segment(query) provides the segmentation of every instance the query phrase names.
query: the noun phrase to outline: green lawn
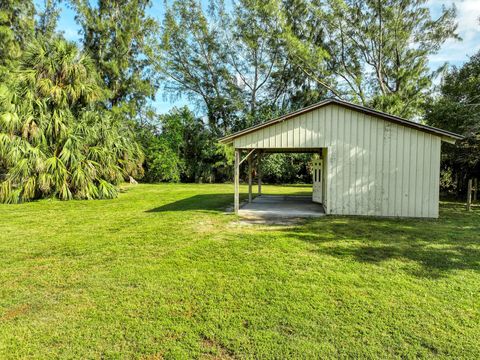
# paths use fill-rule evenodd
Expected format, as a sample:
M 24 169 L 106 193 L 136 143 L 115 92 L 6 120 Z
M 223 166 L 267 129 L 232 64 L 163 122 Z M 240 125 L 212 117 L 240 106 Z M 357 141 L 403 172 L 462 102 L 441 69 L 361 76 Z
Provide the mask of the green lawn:
M 105 201 L 41 201 L 20 205 L 0 205 L 0 358 L 56 358 L 281 358 L 350 357 L 354 358 L 429 357 L 480 358 L 480 209 L 467 214 L 460 203 L 442 203 L 440 220 L 385 219 L 345 217 L 326 217 L 291 226 L 246 225 L 238 223 L 235 216 L 222 212 L 232 200 L 233 185 L 140 185 L 127 188 L 118 199 Z M 264 186 L 265 193 L 300 192 L 307 188 Z

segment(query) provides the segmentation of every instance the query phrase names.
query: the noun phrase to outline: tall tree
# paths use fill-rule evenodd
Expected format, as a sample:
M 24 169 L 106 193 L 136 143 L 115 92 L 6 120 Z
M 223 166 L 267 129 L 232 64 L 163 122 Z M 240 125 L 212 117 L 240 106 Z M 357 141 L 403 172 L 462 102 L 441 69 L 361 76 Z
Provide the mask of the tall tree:
M 176 0 L 166 11 L 162 26 L 160 69 L 165 76 L 165 91 L 177 94 L 186 94 L 193 100 L 200 100 L 201 105 L 205 107 L 209 124 L 215 133 L 219 135 L 228 132 L 236 120 L 236 114 L 242 106 L 241 91 L 236 79 L 228 65 L 229 55 L 222 38 L 222 25 L 226 25 L 218 15 L 225 10 L 220 5 L 213 3 L 207 12 L 202 7 L 201 3 L 194 0 Z
M 447 39 L 456 38 L 455 7 L 444 8 L 438 18 L 432 18 L 425 0 L 330 0 L 326 3 L 306 0 L 308 12 L 322 21 L 318 29 L 327 36 L 326 47 L 319 47 L 309 42 L 302 44 L 294 41 L 294 45 L 303 51 L 296 51 L 303 55 L 302 64 L 307 71 L 325 58 L 325 50 L 328 51 L 328 64 L 340 81 L 334 88 L 337 96 L 352 100 L 391 113 L 410 118 L 419 114 L 432 83 L 432 78 L 437 74 L 429 70 L 428 57 L 436 53 Z M 295 39 L 295 31 L 291 31 L 290 36 Z
M 46 38 L 50 38 L 56 34 L 57 28 L 58 19 L 60 15 L 60 7 L 59 9 L 60 0 L 44 0 L 43 5 L 43 9 L 37 12 L 37 20 L 35 25 L 36 33 Z
M 130 118 L 137 116 L 145 107 L 148 99 L 154 97 L 157 85 L 157 76 L 152 66 L 152 52 L 151 43 L 157 32 L 157 24 L 154 18 L 148 15 L 147 11 L 151 4 L 151 0 L 101 0 L 97 1 L 81 0 L 70 0 L 76 12 L 76 20 L 80 24 L 84 48 L 91 54 L 100 75 L 106 87 L 110 92 L 108 96 L 109 105 L 116 111 L 120 111 Z
M 196 0 L 182 1 L 177 0 L 167 10 L 162 29 L 161 54 L 161 70 L 165 77 L 165 91 L 180 94 L 186 94 L 195 100 L 199 100 L 206 110 L 209 123 L 215 133 L 219 135 L 246 127 L 263 120 L 272 113 L 280 112 L 290 104 L 289 94 L 297 94 L 306 77 L 298 74 L 298 68 L 291 64 L 283 36 L 283 20 L 282 3 L 278 0 L 241 0 L 229 2 L 225 6 L 222 1 L 211 0 L 208 6 Z
M 245 106 L 244 111 L 254 123 L 258 108 L 264 106 L 271 107 L 281 95 L 281 91 L 272 96 L 275 91 L 275 86 L 280 84 L 274 82 L 274 75 L 278 67 L 285 66 L 286 59 L 282 57 L 283 43 L 280 36 L 281 26 L 277 16 L 280 10 L 277 1 L 240 0 L 234 3 L 234 8 L 230 16 L 222 12 L 224 25 L 222 29 L 226 30 L 223 35 L 226 50 L 228 54 L 227 61 L 242 90 L 242 99 Z M 252 124 L 247 122 L 247 126 Z
M 116 196 L 117 191 L 114 185 L 128 177 L 141 175 L 142 154 L 128 129 L 109 112 L 104 110 L 103 101 L 105 93 L 99 81 L 93 61 L 87 56 L 79 51 L 76 45 L 60 39 L 45 40 L 41 39 L 31 43 L 22 56 L 19 69 L 10 83 L 0 86 L 0 166 L 7 170 L 0 186 L 0 202 L 15 203 L 42 197 L 57 197 L 64 200 L 75 198 L 87 199 L 96 198 L 110 198 Z
M 32 0 L 2 0 L 0 3 L 0 81 L 10 69 L 15 66 L 15 62 L 19 59 L 23 50 L 34 35 L 34 6 Z

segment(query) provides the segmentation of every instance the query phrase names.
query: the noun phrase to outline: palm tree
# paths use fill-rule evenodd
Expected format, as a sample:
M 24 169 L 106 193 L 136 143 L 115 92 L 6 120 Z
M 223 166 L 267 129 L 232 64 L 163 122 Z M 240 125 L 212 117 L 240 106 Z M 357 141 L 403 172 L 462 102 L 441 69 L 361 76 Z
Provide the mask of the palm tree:
M 116 186 L 128 176 L 142 176 L 143 154 L 124 121 L 119 120 L 104 106 L 105 90 L 100 87 L 93 61 L 85 54 L 79 51 L 76 45 L 59 38 L 48 40 L 37 40 L 31 44 L 22 56 L 20 68 L 13 75 L 6 85 L 0 86 L 0 167 L 4 172 L 0 187 L 0 202 L 16 203 L 42 197 L 56 197 L 63 200 L 75 198 L 84 199 L 113 198 L 118 194 Z

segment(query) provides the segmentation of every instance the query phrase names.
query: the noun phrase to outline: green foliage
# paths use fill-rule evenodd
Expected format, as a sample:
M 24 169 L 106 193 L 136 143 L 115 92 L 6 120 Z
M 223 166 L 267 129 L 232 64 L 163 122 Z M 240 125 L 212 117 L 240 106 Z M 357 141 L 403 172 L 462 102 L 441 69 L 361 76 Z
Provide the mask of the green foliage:
M 287 1 L 296 12 L 294 17 L 286 14 L 283 34 L 293 63 L 306 74 L 311 81 L 315 82 L 331 95 L 367 105 L 386 112 L 409 118 L 419 115 L 432 84 L 432 78 L 437 74 L 431 72 L 428 67 L 428 57 L 436 53 L 447 39 L 456 38 L 455 8 L 445 8 L 437 19 L 432 18 L 425 0 L 387 1 L 330 0 L 326 2 L 315 2 L 299 0 Z
M 173 150 L 163 138 L 152 134 L 146 142 L 145 140 L 145 173 L 144 180 L 148 182 L 156 182 L 165 181 L 176 182 L 180 181 L 180 177 L 183 169 L 184 169 L 184 164 L 181 160 L 178 153 Z
M 15 65 L 27 43 L 31 40 L 34 34 L 34 6 L 32 0 L 2 0 L 0 3 L 0 81 L 3 81 L 5 76 Z
M 173 109 L 170 113 L 160 116 L 158 120 L 158 129 L 152 129 L 142 132 L 141 139 L 146 156 L 145 172 L 145 180 L 151 182 L 168 181 L 209 182 L 225 180 L 231 169 L 231 157 L 226 159 L 225 147 L 218 146 L 216 137 L 202 120 L 194 115 L 187 107 Z
M 227 65 L 229 55 L 221 38 L 222 29 L 210 22 L 208 15 L 203 10 L 200 3 L 194 0 L 180 1 L 173 1 L 172 7 L 167 8 L 162 26 L 162 34 L 159 51 L 161 60 L 160 69 L 164 76 L 166 91 L 187 95 L 192 99 L 200 99 L 205 107 L 210 128 L 218 135 L 228 132 L 235 121 L 235 113 L 240 109 L 241 103 L 240 90 L 231 74 Z
M 480 177 L 480 105 L 479 101 L 480 87 L 480 51 L 473 56 L 460 68 L 454 67 L 446 73 L 441 83 L 439 96 L 430 100 L 426 106 L 426 115 L 425 119 L 427 123 L 465 136 L 465 140 L 459 141 L 454 145 L 444 145 L 442 161 L 442 166 L 446 169 L 450 169 L 460 182 L 459 187 L 465 190 L 468 177 Z
M 104 86 L 109 90 L 107 99 L 114 112 L 129 119 L 134 119 L 145 109 L 148 100 L 154 97 L 157 84 L 157 77 L 153 69 L 153 56 L 151 44 L 157 33 L 157 23 L 152 16 L 147 15 L 147 10 L 151 5 L 151 0 L 102 0 L 98 1 L 80 0 L 70 0 L 76 12 L 76 19 L 82 29 L 84 49 L 91 55 Z
M 36 34 L 43 36 L 45 38 L 51 38 L 57 35 L 56 29 L 60 12 L 59 5 L 61 0 L 44 0 L 43 10 L 37 13 L 36 30 Z
M 41 38 L 32 42 L 22 56 L 20 66 L 11 82 L 0 87 L 0 164 L 4 171 L 0 192 L 0 201 L 10 203 L 22 202 L 41 197 L 53 196 L 63 200 L 74 199 L 114 198 L 118 192 L 113 185 L 120 183 L 127 176 L 141 176 L 142 154 L 132 135 L 123 123 L 115 119 L 110 112 L 101 108 L 105 93 L 100 85 L 93 61 L 74 45 L 59 39 L 47 40 Z
M 311 183 L 311 173 L 309 167 L 311 159 L 311 154 L 272 154 L 265 156 L 262 160 L 262 180 L 268 183 L 278 183 L 282 184 L 293 183 Z

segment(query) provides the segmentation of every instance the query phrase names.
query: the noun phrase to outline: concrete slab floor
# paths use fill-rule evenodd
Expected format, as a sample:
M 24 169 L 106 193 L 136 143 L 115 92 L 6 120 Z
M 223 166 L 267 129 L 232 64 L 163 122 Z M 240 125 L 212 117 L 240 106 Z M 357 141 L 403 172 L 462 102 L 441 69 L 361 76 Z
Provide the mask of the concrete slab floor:
M 254 218 L 267 219 L 272 218 L 276 219 L 281 218 L 293 218 L 316 217 L 323 216 L 325 215 L 324 210 L 322 205 L 312 202 L 311 196 L 261 195 L 253 199 L 251 203 L 247 203 L 239 209 L 239 216 L 247 218 Z

